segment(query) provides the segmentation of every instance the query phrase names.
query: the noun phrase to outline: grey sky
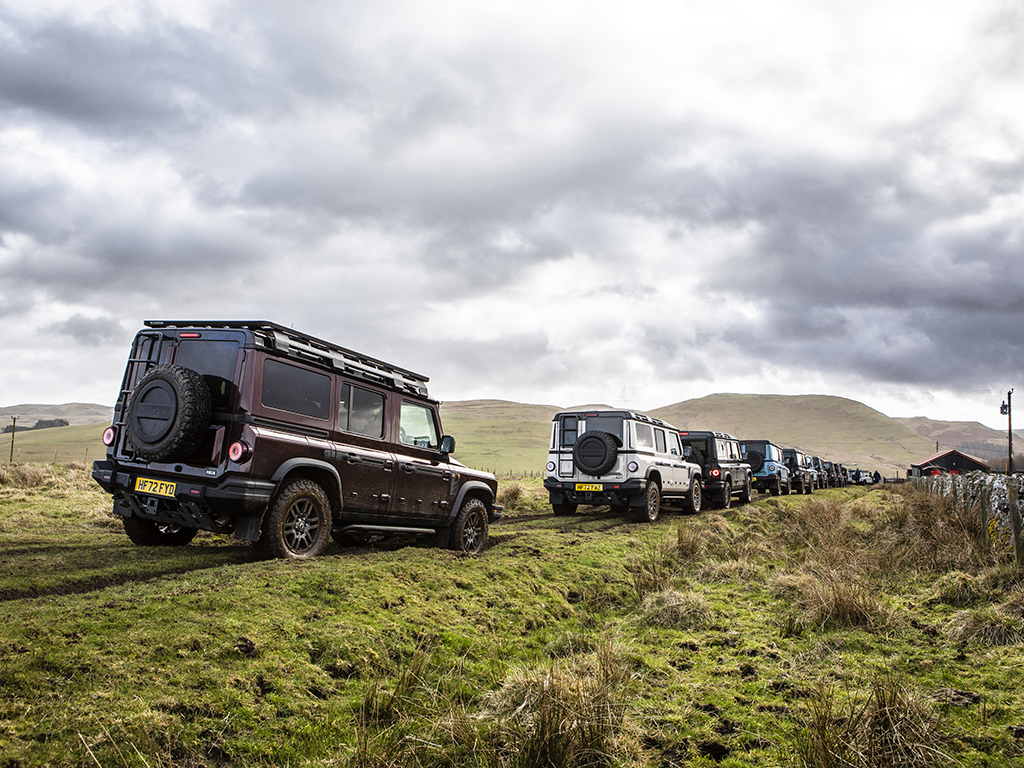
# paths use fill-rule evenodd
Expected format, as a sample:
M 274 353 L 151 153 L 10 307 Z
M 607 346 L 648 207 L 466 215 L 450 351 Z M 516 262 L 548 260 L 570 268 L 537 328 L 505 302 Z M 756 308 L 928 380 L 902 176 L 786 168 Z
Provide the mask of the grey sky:
M 1024 349 L 1024 11 L 1012 2 L 692 0 L 688 2 L 310 2 L 0 0 L 0 402 L 113 402 L 131 335 L 149 318 L 259 318 L 284 323 L 430 375 L 433 395 L 443 399 L 498 398 L 559 405 L 596 401 L 650 409 L 714 392 L 825 393 L 858 399 L 889 414 L 1001 423 L 997 405 L 1020 378 Z

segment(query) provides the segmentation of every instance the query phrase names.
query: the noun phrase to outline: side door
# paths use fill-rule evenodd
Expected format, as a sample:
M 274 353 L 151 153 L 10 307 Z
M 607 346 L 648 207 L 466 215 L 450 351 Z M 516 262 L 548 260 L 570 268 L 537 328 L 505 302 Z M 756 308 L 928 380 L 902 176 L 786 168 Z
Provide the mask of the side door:
M 329 441 L 313 443 L 333 462 L 342 480 L 342 514 L 371 515 L 389 513 L 393 504 L 392 494 L 395 474 L 395 459 L 385 439 L 385 417 L 389 393 L 342 381 L 338 394 L 339 407 L 336 427 Z
M 403 398 L 400 402 L 397 427 L 398 433 L 393 445 L 397 463 L 395 475 L 393 514 L 428 519 L 443 519 L 449 516 L 452 500 L 452 470 L 440 451 L 440 437 L 439 422 L 435 409 L 424 404 Z
M 689 473 L 687 467 L 683 463 L 677 434 L 655 426 L 654 431 L 654 449 L 657 457 L 656 461 L 662 476 L 662 493 L 666 496 L 682 496 L 689 487 Z M 674 439 L 674 454 L 669 449 L 669 437 Z

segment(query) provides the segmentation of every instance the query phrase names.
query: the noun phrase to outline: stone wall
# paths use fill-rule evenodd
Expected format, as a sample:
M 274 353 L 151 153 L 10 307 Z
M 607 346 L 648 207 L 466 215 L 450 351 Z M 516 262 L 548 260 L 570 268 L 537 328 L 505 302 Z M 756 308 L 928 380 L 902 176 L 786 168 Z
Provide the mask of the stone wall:
M 1011 510 L 1011 503 L 1019 513 L 1021 501 L 1024 496 L 1024 475 L 1009 476 L 978 472 L 958 475 L 943 475 L 928 477 L 912 478 L 914 485 L 935 494 L 952 497 L 957 505 L 969 509 L 977 508 L 987 519 L 990 540 L 995 551 L 1002 554 L 1013 555 L 1015 551 Z

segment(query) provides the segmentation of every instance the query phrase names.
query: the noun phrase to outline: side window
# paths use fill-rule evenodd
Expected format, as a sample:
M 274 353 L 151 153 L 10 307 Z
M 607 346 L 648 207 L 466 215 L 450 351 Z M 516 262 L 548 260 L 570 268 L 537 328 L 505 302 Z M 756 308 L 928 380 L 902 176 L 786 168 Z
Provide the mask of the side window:
M 564 418 L 561 425 L 561 447 L 569 447 L 575 445 L 578 427 L 578 418 L 569 416 Z
M 341 388 L 338 428 L 342 430 L 371 437 L 379 438 L 383 436 L 384 410 L 384 398 L 382 394 L 344 383 Z
M 654 431 L 655 435 L 656 451 L 660 453 L 667 453 L 666 435 L 664 430 L 660 429 L 655 429 Z
M 399 439 L 401 443 L 419 448 L 432 449 L 439 449 L 438 431 L 432 410 L 417 404 L 403 401 L 401 406 Z
M 636 423 L 635 428 L 637 440 L 637 449 L 643 448 L 654 449 L 654 440 L 652 426 L 641 423 Z
M 669 452 L 675 456 L 681 456 L 682 454 L 679 438 L 676 433 L 673 432 L 668 434 Z
M 331 401 L 331 380 L 329 376 L 317 373 L 272 359 L 267 359 L 264 364 L 263 377 L 262 404 L 268 407 L 325 420 L 330 417 Z

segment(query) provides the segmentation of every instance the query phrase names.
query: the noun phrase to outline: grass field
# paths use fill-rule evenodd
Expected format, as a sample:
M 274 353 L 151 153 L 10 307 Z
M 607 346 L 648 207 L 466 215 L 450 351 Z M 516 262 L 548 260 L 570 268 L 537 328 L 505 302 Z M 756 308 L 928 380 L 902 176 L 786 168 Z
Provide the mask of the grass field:
M 569 517 L 553 517 L 534 478 L 501 483 L 507 517 L 491 530 L 491 546 L 475 559 L 394 540 L 356 549 L 330 548 L 325 556 L 309 562 L 260 561 L 233 539 L 202 534 L 187 548 L 140 548 L 129 544 L 103 495 L 80 467 L 0 466 L 0 766 L 592 766 L 1003 766 L 1024 759 L 1024 748 L 1011 727 L 1024 725 L 1024 671 L 1019 663 L 1024 632 L 1024 572 L 989 558 L 978 542 L 970 514 L 908 488 L 846 489 L 757 501 L 747 506 L 637 525 L 600 507 Z

